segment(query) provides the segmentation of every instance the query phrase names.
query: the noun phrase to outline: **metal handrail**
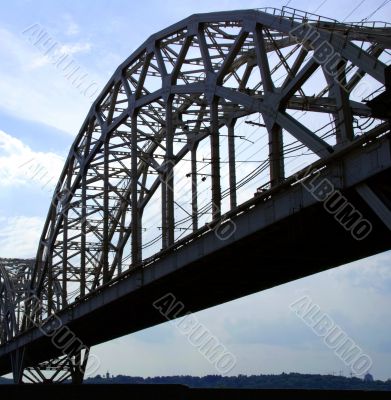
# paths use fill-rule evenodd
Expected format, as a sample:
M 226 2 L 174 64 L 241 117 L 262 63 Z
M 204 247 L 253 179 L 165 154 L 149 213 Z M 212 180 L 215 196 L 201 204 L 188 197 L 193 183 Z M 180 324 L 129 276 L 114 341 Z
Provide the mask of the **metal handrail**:
M 391 23 L 386 22 L 382 21 L 369 21 L 347 22 L 341 22 L 335 19 L 330 18 L 309 12 L 297 9 L 290 7 L 285 6 L 280 9 L 273 7 L 269 7 L 257 8 L 256 10 L 284 18 L 294 21 L 303 23 L 305 22 L 318 25 L 322 23 L 330 23 L 336 25 L 345 25 L 349 27 L 364 28 L 391 28 Z

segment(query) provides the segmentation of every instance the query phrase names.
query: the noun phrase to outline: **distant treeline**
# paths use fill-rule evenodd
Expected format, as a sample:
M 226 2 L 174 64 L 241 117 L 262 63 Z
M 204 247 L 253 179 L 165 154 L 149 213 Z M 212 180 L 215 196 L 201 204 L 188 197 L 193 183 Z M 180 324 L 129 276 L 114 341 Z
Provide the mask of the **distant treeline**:
M 370 382 L 354 377 L 349 378 L 342 376 L 290 373 L 288 374 L 284 373 L 279 375 L 246 375 L 232 376 L 208 375 L 203 377 L 187 376 L 166 376 L 149 378 L 135 377 L 120 375 L 108 378 L 99 375 L 93 378 L 86 379 L 85 383 L 97 384 L 102 383 L 135 384 L 182 384 L 194 388 L 243 388 L 266 389 L 321 389 L 328 390 L 332 389 L 343 390 L 383 390 L 391 391 L 391 380 L 383 381 L 377 380 Z
M 242 388 L 265 389 L 309 389 L 340 390 L 366 390 L 391 391 L 391 379 L 384 381 L 376 380 L 369 382 L 363 380 L 355 377 L 350 378 L 342 376 L 290 373 L 288 374 L 284 373 L 279 375 L 246 375 L 232 376 L 208 375 L 203 377 L 187 376 L 173 376 L 151 377 L 146 378 L 121 375 L 108 378 L 99 375 L 85 379 L 85 384 L 181 384 L 193 388 Z M 0 384 L 12 383 L 12 380 L 0 378 Z

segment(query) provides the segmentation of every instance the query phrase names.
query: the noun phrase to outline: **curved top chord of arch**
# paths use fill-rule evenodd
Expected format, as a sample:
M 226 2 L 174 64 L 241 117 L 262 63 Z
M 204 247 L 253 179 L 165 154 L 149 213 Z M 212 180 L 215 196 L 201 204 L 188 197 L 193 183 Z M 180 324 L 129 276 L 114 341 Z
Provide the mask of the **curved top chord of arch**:
M 92 106 L 71 148 L 53 197 L 40 241 L 29 290 L 43 301 L 45 315 L 61 309 L 95 290 L 129 269 L 141 267 L 143 261 L 165 249 L 172 248 L 180 238 L 195 234 L 211 220 L 218 221 L 224 213 L 250 198 L 259 187 L 265 190 L 282 182 L 300 168 L 343 148 L 356 138 L 374 128 L 383 129 L 385 116 L 375 116 L 363 98 L 375 91 L 385 91 L 385 73 L 390 42 L 390 27 L 349 24 L 285 9 L 281 10 L 246 10 L 194 15 L 152 36 L 121 64 Z

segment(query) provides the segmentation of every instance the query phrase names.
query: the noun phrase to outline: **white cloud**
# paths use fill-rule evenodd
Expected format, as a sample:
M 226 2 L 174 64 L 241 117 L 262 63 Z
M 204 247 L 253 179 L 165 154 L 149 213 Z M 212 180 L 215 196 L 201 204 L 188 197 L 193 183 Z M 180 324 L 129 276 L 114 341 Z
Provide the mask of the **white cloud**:
M 74 21 L 71 15 L 67 14 L 63 16 L 65 17 L 64 18 L 65 22 L 67 25 L 65 32 L 66 35 L 69 36 L 74 36 L 79 34 L 80 32 L 80 28 L 78 24 Z
M 64 55 L 69 57 L 76 54 L 81 53 L 89 52 L 91 48 L 91 44 L 88 42 L 76 42 L 78 43 L 59 44 L 55 47 L 47 54 L 37 55 L 27 67 L 27 68 L 32 69 L 40 68 L 47 65 L 55 65 Z M 66 63 L 70 63 L 71 58 L 67 58 Z M 77 64 L 74 59 L 73 65 Z
M 39 238 L 43 228 L 43 219 L 36 217 L 17 216 L 8 218 L 4 217 L 0 217 L 0 257 L 9 258 L 15 257 L 16 258 L 34 258 L 37 250 Z
M 18 139 L 0 130 L 0 186 L 7 187 L 13 186 L 28 185 L 40 186 L 51 191 L 56 184 L 64 163 L 64 159 L 60 156 L 51 152 L 36 152 Z
M 61 45 L 58 50 L 60 54 L 75 54 L 79 53 L 88 52 L 91 48 L 91 44 L 88 42 L 77 42 L 79 43 L 65 44 Z
M 67 35 L 69 36 L 73 36 L 78 34 L 80 30 L 78 25 L 73 22 L 71 22 L 68 26 L 66 32 Z
M 0 73 L 2 77 L 0 81 L 0 108 L 16 117 L 41 123 L 69 133 L 73 135 L 77 134 L 93 100 L 83 96 L 82 91 L 72 85 L 73 78 L 67 79 L 64 72 L 53 64 L 53 58 L 48 54 L 47 56 L 26 39 L 26 35 L 17 35 L 3 28 L 0 28 L 0 58 L 5 61 L 0 64 Z M 56 51 L 64 54 L 69 54 L 68 61 L 63 63 L 67 65 L 73 55 L 88 51 L 91 47 L 90 43 L 78 41 L 78 42 L 60 45 Z M 102 81 L 94 72 L 84 68 L 74 59 L 74 68 L 80 65 L 80 73 L 88 74 L 88 83 L 99 82 L 94 87 L 94 91 L 101 86 Z

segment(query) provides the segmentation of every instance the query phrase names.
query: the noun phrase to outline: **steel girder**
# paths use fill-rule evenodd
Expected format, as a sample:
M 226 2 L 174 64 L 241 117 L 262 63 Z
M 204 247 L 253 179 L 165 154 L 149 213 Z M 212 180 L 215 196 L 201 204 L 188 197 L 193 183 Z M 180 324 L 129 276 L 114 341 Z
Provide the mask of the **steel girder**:
M 31 315 L 19 324 L 21 330 L 28 328 L 31 318 L 42 319 L 91 293 L 125 271 L 138 267 L 149 249 L 153 252 L 170 247 L 179 237 L 198 230 L 202 224 L 220 219 L 223 214 L 249 198 L 241 189 L 251 181 L 250 194 L 262 185 L 263 191 L 280 184 L 294 172 L 288 165 L 288 159 L 302 157 L 302 166 L 346 148 L 358 136 L 383 123 L 387 116 L 374 118 L 372 109 L 353 91 L 367 79 L 372 89 L 380 93 L 386 90 L 386 70 L 391 28 L 384 26 L 351 25 L 285 8 L 281 10 L 247 10 L 194 15 L 150 37 L 120 65 L 92 106 L 72 146 L 54 193 L 39 245 L 28 292 L 37 296 L 43 304 L 39 315 Z M 238 140 L 250 140 L 247 131 L 238 130 L 242 121 L 256 126 L 254 146 L 258 149 L 255 161 L 245 152 L 244 157 L 256 167 L 248 174 L 239 175 Z M 222 173 L 225 153 L 228 166 L 227 180 Z M 34 308 L 31 302 L 25 305 L 27 314 Z M 201 203 L 200 198 L 207 193 L 207 202 Z M 265 147 L 258 146 L 264 139 Z M 198 188 L 205 182 L 202 192 Z

